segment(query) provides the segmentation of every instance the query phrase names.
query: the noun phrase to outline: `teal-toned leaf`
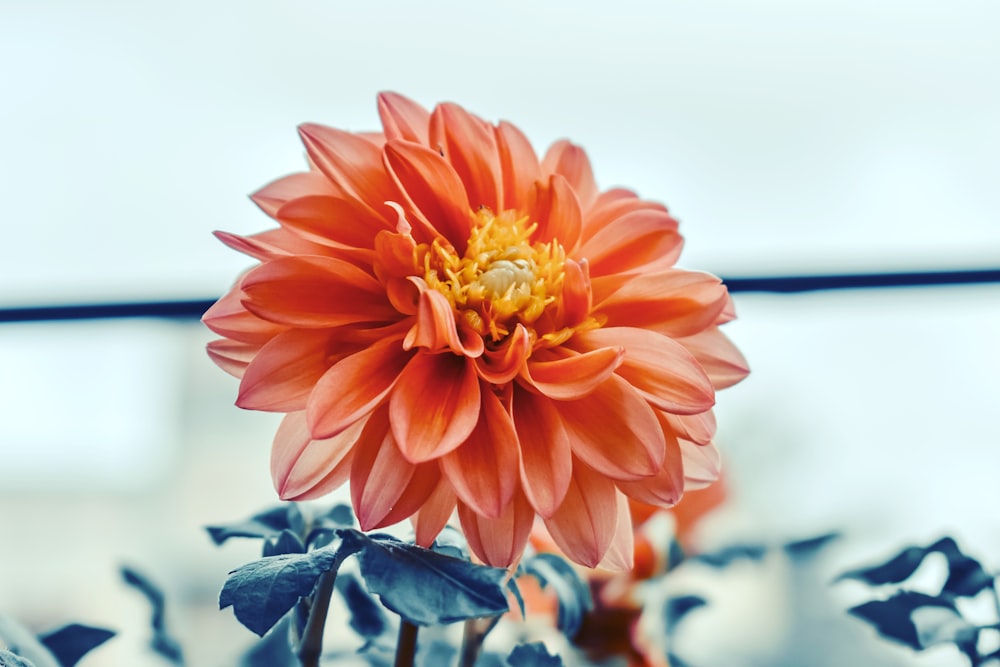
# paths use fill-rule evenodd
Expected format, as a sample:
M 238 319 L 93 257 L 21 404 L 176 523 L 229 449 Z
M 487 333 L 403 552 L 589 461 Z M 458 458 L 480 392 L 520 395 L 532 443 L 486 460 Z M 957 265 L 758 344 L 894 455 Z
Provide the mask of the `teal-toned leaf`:
M 261 538 L 277 537 L 283 530 L 289 530 L 298 535 L 303 535 L 305 528 L 305 521 L 298 506 L 293 503 L 286 503 L 257 514 L 245 520 L 228 524 L 205 527 L 215 544 L 220 545 L 230 538 L 238 537 Z
M 388 621 L 382 609 L 365 589 L 361 582 L 352 574 L 345 573 L 338 576 L 336 583 L 336 588 L 345 601 L 351 613 L 350 627 L 359 635 L 367 640 L 372 640 L 387 631 Z
M 439 553 L 464 560 L 469 560 L 469 552 L 467 542 L 461 532 L 451 526 L 446 526 L 433 542 L 431 549 Z
M 151 648 L 157 653 L 174 664 L 183 665 L 183 654 L 180 643 L 168 632 L 166 625 L 165 602 L 165 596 L 161 589 L 144 575 L 134 569 L 127 566 L 122 566 L 121 573 L 125 582 L 142 593 L 146 598 L 152 607 L 151 626 L 154 633 L 150 643 Z
M 508 664 L 512 667 L 560 667 L 564 664 L 561 658 L 557 655 L 553 656 L 548 652 L 543 643 L 539 642 L 534 642 L 517 646 L 510 654 L 507 659 Z
M 382 604 L 410 622 L 418 625 L 445 624 L 471 618 L 500 615 L 509 609 L 503 583 L 507 575 L 503 569 L 477 565 L 467 561 L 450 557 L 415 545 L 403 543 L 388 536 L 366 536 L 358 531 L 340 531 L 346 542 L 350 534 L 357 541 L 366 543 L 359 556 L 362 575 L 369 591 L 379 596 Z
M 925 641 L 931 641 L 935 635 L 940 635 L 944 630 L 934 630 L 935 626 L 947 625 L 946 620 L 952 617 L 947 612 L 958 613 L 951 601 L 917 592 L 903 591 L 886 600 L 877 600 L 859 605 L 848 610 L 852 614 L 870 623 L 883 637 L 900 642 L 916 650 L 923 649 Z M 913 614 L 922 608 L 924 610 L 916 616 L 922 627 L 918 628 Z M 941 611 L 927 610 L 931 607 Z
M 352 508 L 345 504 L 338 504 L 327 511 L 316 515 L 310 523 L 309 533 L 306 542 L 310 548 L 319 548 L 330 544 L 336 537 L 336 531 L 340 529 L 351 528 L 356 524 Z
M 568 637 L 573 638 L 579 631 L 585 614 L 593 608 L 593 602 L 589 586 L 566 560 L 554 554 L 540 553 L 528 558 L 524 564 L 524 571 L 537 578 L 543 587 L 550 587 L 556 594 L 558 602 L 557 627 Z
M 320 576 L 327 571 L 338 569 L 341 562 L 358 549 L 344 541 L 304 554 L 285 554 L 270 556 L 247 564 L 231 572 L 224 585 L 219 598 L 220 609 L 232 606 L 237 619 L 250 630 L 261 636 L 276 624 L 281 617 L 294 607 L 299 598 L 310 594 Z
M 952 538 L 945 537 L 927 547 L 910 546 L 888 561 L 880 565 L 852 570 L 844 573 L 838 579 L 851 579 L 860 580 L 872 585 L 878 585 L 903 582 L 913 574 L 927 555 L 937 552 L 943 554 L 948 561 L 949 575 L 942 589 L 942 593 L 958 596 L 974 596 L 993 585 L 993 577 L 987 573 L 978 561 L 962 553 Z
M 264 557 L 283 554 L 301 554 L 306 552 L 306 548 L 301 539 L 298 535 L 290 530 L 284 529 L 276 536 L 269 537 L 265 539 L 262 554 Z
M 763 558 L 767 551 L 766 546 L 755 544 L 745 544 L 741 545 L 732 545 L 711 553 L 699 554 L 689 557 L 690 560 L 701 562 L 712 567 L 721 568 L 729 566 L 733 561 L 742 559 L 755 560 L 759 561 Z
M 7 650 L 0 649 L 0 667 L 35 667 L 36 664 Z
M 522 618 L 526 616 L 525 603 L 523 597 L 514 577 L 507 580 L 507 588 L 513 595 L 517 603 Z
M 664 615 L 665 621 L 667 628 L 674 628 L 680 621 L 685 616 L 692 611 L 707 604 L 707 599 L 694 595 L 684 595 L 670 598 L 665 602 Z
M 276 625 L 248 650 L 240 660 L 239 667 L 296 667 L 300 664 L 298 658 L 292 651 L 290 635 L 290 620 L 286 618 Z
M 795 559 L 803 559 L 812 557 L 824 547 L 834 540 L 840 537 L 840 533 L 832 532 L 811 538 L 789 542 L 784 545 L 785 552 L 791 557 Z
M 41 643 L 49 649 L 59 662 L 61 667 L 73 667 L 87 653 L 115 636 L 115 631 L 79 624 L 70 624 L 39 636 Z
M 0 646 L 8 651 L 13 656 L 10 660 L 16 658 L 36 667 L 60 667 L 56 657 L 21 623 L 7 616 L 0 615 Z M 13 661 L 11 664 L 20 664 Z

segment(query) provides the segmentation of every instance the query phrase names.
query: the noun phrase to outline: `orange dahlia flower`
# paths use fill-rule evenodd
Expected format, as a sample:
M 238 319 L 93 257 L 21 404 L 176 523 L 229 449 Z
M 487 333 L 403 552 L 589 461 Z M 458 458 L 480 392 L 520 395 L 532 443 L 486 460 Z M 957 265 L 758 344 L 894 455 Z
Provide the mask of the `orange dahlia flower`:
M 518 560 L 537 515 L 568 558 L 585 565 L 629 566 L 632 534 L 626 497 L 667 506 L 679 500 L 686 481 L 707 482 L 715 473 L 713 391 L 739 381 L 748 371 L 743 358 L 717 327 L 734 316 L 726 289 L 717 277 L 673 268 L 683 242 L 667 209 L 624 189 L 598 190 L 585 152 L 567 141 L 556 142 L 540 161 L 525 136 L 510 123 L 489 124 L 454 104 L 441 104 L 431 112 L 397 93 L 377 97 L 383 132 L 360 135 L 310 123 L 300 127 L 310 170 L 278 179 L 252 197 L 280 226 L 248 238 L 219 232 L 222 242 L 259 260 L 203 317 L 208 327 L 225 338 L 208 344 L 210 356 L 241 381 L 237 404 L 244 408 L 287 413 L 275 437 L 270 470 L 281 499 L 309 499 L 348 483 L 360 527 L 370 530 L 413 517 L 418 544 L 429 544 L 456 511 L 472 551 L 486 563 L 505 567 Z

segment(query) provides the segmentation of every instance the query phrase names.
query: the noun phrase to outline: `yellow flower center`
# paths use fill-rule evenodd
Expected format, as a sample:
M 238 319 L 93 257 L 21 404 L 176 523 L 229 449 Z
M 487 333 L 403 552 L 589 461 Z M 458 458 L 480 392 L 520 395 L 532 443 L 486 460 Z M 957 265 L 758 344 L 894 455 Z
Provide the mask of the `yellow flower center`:
M 429 287 L 445 295 L 451 303 L 458 317 L 463 318 L 479 334 L 495 342 L 503 340 L 519 322 L 533 330 L 532 326 L 561 293 L 564 279 L 565 251 L 558 242 L 530 243 L 530 237 L 538 226 L 511 209 L 495 215 L 485 207 L 477 212 L 466 250 L 461 256 L 446 242 L 439 240 L 417 247 L 424 272 L 424 279 Z

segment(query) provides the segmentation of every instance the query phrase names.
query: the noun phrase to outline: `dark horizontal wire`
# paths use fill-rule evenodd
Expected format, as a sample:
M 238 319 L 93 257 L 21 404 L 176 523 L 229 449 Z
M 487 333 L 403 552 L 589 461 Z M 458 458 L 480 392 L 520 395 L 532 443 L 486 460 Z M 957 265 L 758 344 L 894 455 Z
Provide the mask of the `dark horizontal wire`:
M 731 293 L 770 293 L 785 294 L 852 289 L 923 287 L 1000 283 L 1000 268 L 967 270 L 794 276 L 723 278 Z M 215 299 L 197 299 L 193 300 L 82 304 L 0 308 L 0 323 L 122 318 L 197 319 L 214 303 Z

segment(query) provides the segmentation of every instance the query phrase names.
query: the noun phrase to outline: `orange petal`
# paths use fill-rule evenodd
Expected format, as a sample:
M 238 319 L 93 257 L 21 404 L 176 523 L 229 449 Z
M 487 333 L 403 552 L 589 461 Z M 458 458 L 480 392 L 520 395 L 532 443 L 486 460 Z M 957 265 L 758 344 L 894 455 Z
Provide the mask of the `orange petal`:
M 678 222 L 664 211 L 645 209 L 631 212 L 613 220 L 594 235 L 576 251 L 576 255 L 589 259 L 591 273 L 596 276 L 642 270 L 647 271 L 668 269 L 677 261 L 684 241 L 677 231 Z
M 411 355 L 402 351 L 401 338 L 395 337 L 378 341 L 370 346 L 342 359 L 329 368 L 316 384 L 307 404 L 307 412 L 314 437 L 328 437 L 334 435 L 365 416 L 381 403 L 397 381 Z
M 415 534 L 415 544 L 429 548 L 440 533 L 447 524 L 455 510 L 457 501 L 455 492 L 446 478 L 442 475 L 435 489 L 421 507 L 411 518 Z
M 542 161 L 542 172 L 559 174 L 564 177 L 574 190 L 582 208 L 585 210 L 590 208 L 597 198 L 598 191 L 589 159 L 582 148 L 565 140 L 560 140 L 551 145 Z
M 586 259 L 577 262 L 572 259 L 567 258 L 564 264 L 564 279 L 559 307 L 560 311 L 558 317 L 559 326 L 572 327 L 584 321 L 591 311 L 592 307 L 592 300 L 591 283 L 589 273 L 589 265 Z
M 470 207 L 475 210 L 484 207 L 498 213 L 502 186 L 498 153 L 492 126 L 455 104 L 442 103 L 434 111 L 431 116 L 440 120 L 431 122 L 430 142 L 432 146 L 442 146 L 446 158 L 464 183 Z
M 403 141 L 389 141 L 384 148 L 385 163 L 414 213 L 425 225 L 441 234 L 462 253 L 465 249 L 472 224 L 472 217 L 464 186 L 459 176 L 447 161 L 439 154 L 423 146 Z
M 635 548 L 634 531 L 627 497 L 621 493 L 616 493 L 617 511 L 617 521 L 614 535 L 607 551 L 597 567 L 603 569 L 616 572 L 627 572 L 632 570 L 635 557 Z
M 683 463 L 685 486 L 685 490 L 698 490 L 711 484 L 717 480 L 721 471 L 721 456 L 716 446 L 712 443 L 705 445 L 699 445 L 685 441 L 680 441 L 680 450 Z
M 654 412 L 645 399 L 622 378 L 613 375 L 587 396 L 576 401 L 563 401 L 556 404 L 561 418 L 569 432 L 574 455 L 585 463 L 609 477 L 620 480 L 633 480 L 653 475 L 660 469 L 666 451 L 663 430 Z
M 438 458 L 459 446 L 469 437 L 479 420 L 480 406 L 480 386 L 473 361 L 447 353 L 433 354 L 418 352 L 412 358 L 399 376 L 398 382 L 390 398 L 389 409 L 392 429 L 403 455 L 410 461 L 416 463 Z
M 345 261 L 326 257 L 304 256 L 283 258 L 268 262 L 250 271 L 243 279 L 242 288 L 246 295 L 243 305 L 257 316 L 277 323 L 310 328 L 330 327 L 348 324 L 393 322 L 399 316 L 388 302 L 379 282 L 366 272 Z
M 716 432 L 716 420 L 712 409 L 703 413 L 691 415 L 664 413 L 665 418 L 676 435 L 680 438 L 688 440 L 700 445 L 706 445 L 710 443 Z
M 527 212 L 533 221 L 539 225 L 532 238 L 536 242 L 548 242 L 556 239 L 569 253 L 573 253 L 580 236 L 582 221 L 581 209 L 575 193 L 565 178 L 557 174 L 552 174 L 547 181 L 536 181 L 530 192 Z
M 679 501 L 685 489 L 683 466 L 680 445 L 665 419 L 661 417 L 661 423 L 664 432 L 666 445 L 665 454 L 661 468 L 656 475 L 632 482 L 617 481 L 618 488 L 630 497 L 647 505 L 663 507 L 671 507 Z
M 277 211 L 276 217 L 282 225 L 311 240 L 328 244 L 332 242 L 358 248 L 373 248 L 375 235 L 381 230 L 387 229 L 388 225 L 384 219 L 371 215 L 369 207 L 359 206 L 358 202 L 342 198 L 327 196 L 308 196 L 289 201 Z
M 299 134 L 313 163 L 335 184 L 367 206 L 377 205 L 396 198 L 396 192 L 383 167 L 380 146 L 356 134 L 316 124 L 304 124 L 299 127 Z M 395 217 L 380 207 L 372 210 L 374 215 L 385 217 L 389 222 Z
M 531 337 L 524 325 L 518 323 L 512 333 L 506 337 L 500 347 L 494 349 L 484 348 L 483 354 L 476 359 L 477 369 L 480 377 L 487 382 L 497 385 L 503 385 L 514 379 L 522 369 L 532 350 Z
M 588 567 L 595 567 L 601 562 L 614 537 L 618 521 L 618 506 L 617 493 L 614 483 L 605 476 L 578 461 L 574 461 L 572 479 L 563 502 L 554 514 L 545 520 L 545 525 L 554 541 L 569 559 Z
M 247 368 L 242 380 L 236 405 L 242 408 L 265 411 L 288 412 L 304 410 L 309 396 L 316 384 L 332 363 L 329 354 L 334 337 L 329 330 L 300 330 L 294 329 L 280 334 L 263 346 Z
M 319 497 L 333 491 L 348 480 L 355 447 L 366 421 L 362 419 L 333 438 L 318 440 L 312 439 L 304 412 L 295 412 L 287 415 L 282 421 L 276 434 L 271 454 L 271 474 L 278 496 L 284 500 L 299 500 Z
M 535 515 L 530 505 L 521 493 L 517 492 L 498 518 L 492 519 L 478 514 L 462 503 L 458 502 L 458 510 L 463 532 L 473 553 L 484 562 L 495 567 L 508 568 L 518 562 L 528 541 Z
M 659 203 L 641 199 L 632 191 L 622 188 L 616 188 L 600 193 L 592 208 L 585 213 L 581 241 L 586 244 L 592 236 L 612 223 L 617 219 L 633 212 L 650 210 L 667 213 L 666 207 Z
M 622 362 L 624 355 L 624 349 L 616 345 L 582 353 L 576 353 L 564 348 L 557 354 L 566 355 L 559 359 L 554 351 L 549 354 L 539 351 L 529 359 L 522 374 L 525 381 L 541 393 L 550 398 L 558 400 L 572 400 L 579 399 L 589 394 L 612 375 Z
M 375 236 L 375 255 L 374 268 L 377 275 L 384 280 L 390 277 L 397 278 L 404 278 L 418 273 L 414 258 L 416 243 L 410 234 L 381 231 Z
M 650 330 L 627 327 L 606 327 L 575 335 L 570 342 L 573 348 L 583 352 L 605 348 L 612 345 L 622 346 L 625 351 L 623 362 L 616 372 L 634 387 L 656 408 L 674 413 L 691 414 L 704 412 L 715 404 L 714 390 L 710 379 L 696 359 L 683 345 L 668 337 Z
M 246 368 L 260 349 L 260 345 L 245 343 L 228 339 L 220 339 L 209 342 L 206 348 L 209 356 L 218 366 L 231 375 L 238 378 L 242 378 Z
M 712 327 L 694 335 L 676 340 L 691 352 L 706 372 L 717 390 L 729 387 L 739 382 L 749 374 L 749 368 L 746 359 L 738 349 L 718 327 Z
M 562 502 L 570 482 L 572 463 L 570 439 L 556 408 L 549 399 L 516 386 L 512 400 L 511 407 L 521 452 L 520 469 L 523 491 L 534 509 L 543 517 L 551 516 Z
M 384 129 L 386 140 L 392 140 L 401 139 L 428 145 L 429 112 L 420 105 L 405 96 L 392 92 L 382 92 L 377 96 L 378 112 Z
M 500 122 L 494 131 L 497 144 L 503 186 L 503 202 L 497 207 L 503 209 L 527 210 L 529 203 L 529 197 L 534 182 L 541 177 L 540 165 L 536 154 L 528 140 L 518 128 L 508 122 Z
M 459 499 L 478 514 L 497 519 L 506 505 L 508 505 L 518 484 L 519 448 L 513 421 L 493 391 L 485 391 L 480 394 L 482 398 L 480 418 L 473 432 L 462 445 L 440 458 L 440 468 L 451 484 Z
M 456 354 L 474 358 L 483 354 L 484 344 L 482 337 L 472 334 L 461 335 L 455 320 L 453 307 L 444 295 L 436 290 L 424 289 L 419 296 L 416 321 L 404 340 L 404 349 L 410 349 L 414 347 L 421 347 L 431 352 L 438 352 L 449 349 Z
M 276 180 L 251 195 L 251 199 L 266 213 L 271 217 L 275 217 L 277 210 L 288 201 L 301 197 L 312 195 L 334 194 L 335 190 L 330 182 L 322 173 L 311 171 L 310 172 L 296 173 Z
M 260 346 L 282 331 L 287 330 L 286 326 L 264 320 L 251 313 L 244 307 L 243 302 L 247 295 L 237 286 L 228 292 L 210 307 L 202 317 L 202 322 L 213 332 L 231 339 Z
M 352 501 L 361 529 L 367 531 L 396 523 L 415 513 L 432 493 L 437 485 L 440 476 L 436 464 L 414 465 L 404 458 L 397 447 L 388 423 L 387 411 L 384 406 L 372 414 L 358 441 L 350 476 Z
M 602 301 L 595 304 L 595 312 L 607 316 L 607 326 L 623 326 L 652 329 L 672 337 L 679 337 L 692 335 L 713 325 L 716 318 L 727 303 L 727 291 L 718 278 L 705 273 L 675 269 L 656 273 L 635 275 L 623 283 L 620 288 Z

